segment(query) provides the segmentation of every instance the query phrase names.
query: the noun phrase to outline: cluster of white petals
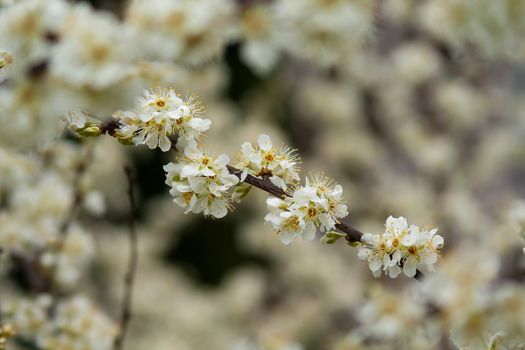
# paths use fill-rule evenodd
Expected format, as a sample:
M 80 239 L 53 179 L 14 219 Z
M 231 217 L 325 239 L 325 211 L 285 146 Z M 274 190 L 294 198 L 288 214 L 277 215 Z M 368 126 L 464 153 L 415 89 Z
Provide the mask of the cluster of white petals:
M 516 56 L 521 57 L 524 48 L 522 38 L 525 31 L 525 25 L 522 19 L 525 14 L 525 2 L 512 0 L 501 0 L 497 1 L 487 0 L 433 0 L 425 3 L 420 11 L 421 19 L 421 24 L 433 34 L 459 48 L 464 49 L 473 44 L 484 54 L 493 57 L 497 55 L 506 56 Z
M 164 166 L 164 170 L 167 172 L 166 179 L 166 184 L 172 187 L 170 193 L 174 198 L 174 202 L 186 209 L 186 213 L 190 212 L 197 213 L 202 213 L 206 216 L 212 216 L 216 218 L 221 218 L 227 215 L 231 197 L 229 193 L 230 188 L 237 184 L 239 180 L 235 175 L 230 174 L 226 166 L 229 161 L 229 157 L 223 154 L 217 157 L 213 157 L 198 147 L 187 147 L 183 155 L 174 163 L 170 163 Z
M 62 287 L 72 287 L 79 281 L 94 256 L 95 244 L 92 236 L 77 221 L 72 221 L 69 225 L 65 225 L 71 213 L 76 189 L 72 185 L 71 176 L 84 154 L 70 144 L 59 144 L 47 150 L 47 158 L 43 159 L 8 150 L 0 150 L 0 171 L 2 175 L 0 182 L 0 191 L 3 195 L 2 203 L 3 207 L 0 213 L 0 246 L 5 252 L 14 256 L 34 256 L 35 261 L 46 271 L 54 271 L 53 278 L 55 283 Z M 82 205 L 91 213 L 103 211 L 104 202 L 100 203 L 99 193 L 89 188 L 90 174 L 84 174 L 79 181 L 82 185 Z M 88 205 L 87 198 L 94 205 Z M 68 238 L 63 241 L 64 235 Z
M 15 328 L 20 338 L 25 340 L 34 339 L 34 344 L 40 349 L 45 350 L 68 349 L 87 349 L 108 350 L 112 349 L 114 339 L 118 332 L 118 327 L 87 298 L 81 295 L 76 296 L 54 305 L 52 298 L 46 295 L 42 295 L 33 300 L 26 299 L 10 300 L 5 304 L 5 317 Z M 49 310 L 54 307 L 54 318 L 48 319 Z
M 285 147 L 274 147 L 269 136 L 263 134 L 258 137 L 258 146 L 254 146 L 249 142 L 245 142 L 241 147 L 241 151 L 240 160 L 237 166 L 242 170 L 242 174 L 241 179 L 244 180 L 248 174 L 260 178 L 267 177 L 275 185 L 284 190 L 288 189 L 288 185 L 300 181 L 298 165 L 299 161 L 297 157 L 293 153 L 293 151 Z
M 107 88 L 121 81 L 132 74 L 134 68 L 131 63 L 137 54 L 133 50 L 131 34 L 129 28 L 120 22 L 113 16 L 107 13 L 99 13 L 92 10 L 88 5 L 81 4 L 71 9 L 64 22 L 60 39 L 54 48 L 51 70 L 51 74 L 76 88 L 83 87 L 94 89 L 102 89 Z
M 235 8 L 233 0 L 203 0 L 199 1 L 187 0 L 170 1 L 158 0 L 132 0 L 127 10 L 126 21 L 131 24 L 142 39 L 141 44 L 145 52 L 149 52 L 149 56 L 166 60 L 177 60 L 185 63 L 198 64 L 215 57 L 221 53 L 226 43 L 232 38 Z
M 94 349 L 107 350 L 112 349 L 114 339 L 118 332 L 118 327 L 88 299 L 81 294 L 61 303 L 57 307 L 55 317 L 52 322 L 46 322 L 38 338 L 38 344 L 44 349 Z
M 276 1 L 274 7 L 275 16 L 282 27 L 281 38 L 283 49 L 297 56 L 306 58 L 323 65 L 333 64 L 345 59 L 353 50 L 364 42 L 371 31 L 373 14 L 373 4 L 369 1 L 358 0 L 350 1 L 342 0 L 326 1 L 304 0 L 294 1 Z
M 322 232 L 326 232 L 333 229 L 338 220 L 348 215 L 347 207 L 344 203 L 343 198 L 343 189 L 339 184 L 335 184 L 330 180 L 323 176 L 319 176 L 312 179 L 306 179 L 306 184 L 295 189 L 292 196 L 283 199 L 277 198 L 268 198 L 267 203 L 270 213 L 265 216 L 265 220 L 271 224 L 284 244 L 290 244 L 294 238 L 300 236 L 306 240 L 313 240 L 318 229 Z
M 159 148 L 165 152 L 171 148 L 172 144 L 170 137 L 175 136 L 179 138 L 178 146 L 182 146 L 195 143 L 203 132 L 209 129 L 211 124 L 211 120 L 202 118 L 203 108 L 199 100 L 192 96 L 184 100 L 176 94 L 174 90 L 159 88 L 145 91 L 143 96 L 138 98 L 134 109 L 130 111 L 120 111 L 113 114 L 121 123 L 120 129 L 124 137 L 130 138 L 135 145 L 145 144 L 151 149 Z
M 367 233 L 362 236 L 358 255 L 360 259 L 368 261 L 369 267 L 375 277 L 380 277 L 383 271 L 392 278 L 397 277 L 402 271 L 406 276 L 414 277 L 418 269 L 424 268 L 428 271 L 433 271 L 433 266 L 436 262 L 439 254 L 439 250 L 443 245 L 444 241 L 443 237 L 437 234 L 437 228 L 431 228 L 420 230 L 420 228 L 414 225 L 408 226 L 407 220 L 402 217 L 395 218 L 389 215 L 385 225 L 385 231 L 381 234 L 373 234 Z

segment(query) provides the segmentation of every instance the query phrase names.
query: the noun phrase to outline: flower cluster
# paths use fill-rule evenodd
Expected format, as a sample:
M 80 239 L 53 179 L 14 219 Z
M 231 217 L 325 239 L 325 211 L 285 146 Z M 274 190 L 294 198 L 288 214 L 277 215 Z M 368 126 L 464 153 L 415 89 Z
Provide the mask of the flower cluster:
M 331 180 L 324 176 L 318 176 L 311 179 L 306 178 L 306 184 L 295 189 L 292 196 L 283 199 L 277 198 L 271 198 L 267 199 L 267 203 L 270 213 L 266 215 L 265 220 L 271 224 L 284 244 L 289 244 L 295 237 L 300 236 L 306 240 L 314 240 L 317 229 L 322 232 L 326 232 L 333 229 L 339 219 L 345 217 L 348 213 L 347 207 L 344 203 L 342 198 L 343 190 L 339 184 L 334 184 Z
M 69 298 L 53 306 L 53 299 L 47 295 L 42 295 L 35 299 L 8 300 L 4 311 L 7 320 L 13 324 L 20 338 L 35 345 L 38 349 L 46 350 L 63 349 L 88 349 L 111 350 L 114 339 L 118 332 L 118 327 L 87 298 L 81 295 Z M 49 320 L 47 315 L 52 307 L 56 307 L 53 318 Z
M 258 146 L 254 146 L 249 142 L 245 142 L 242 146 L 240 160 L 237 167 L 243 170 L 241 180 L 244 180 L 248 174 L 261 178 L 268 177 L 273 184 L 284 190 L 288 189 L 288 184 L 292 184 L 300 180 L 298 165 L 299 161 L 297 156 L 288 147 L 282 147 L 278 148 L 274 147 L 269 136 L 263 134 L 258 137 Z
M 42 349 L 59 349 L 76 348 L 108 350 L 112 348 L 114 339 L 118 333 L 118 327 L 89 300 L 85 297 L 80 295 L 74 297 L 59 304 L 56 310 L 56 314 L 53 322 L 46 323 L 39 332 L 38 343 Z
M 126 21 L 135 28 L 139 36 L 143 38 L 141 45 L 149 56 L 166 60 L 175 60 L 189 64 L 200 64 L 221 54 L 227 43 L 231 40 L 234 33 L 235 13 L 234 2 L 221 0 L 204 0 L 200 1 L 184 0 L 173 1 L 155 0 L 132 0 L 129 5 L 126 15 Z
M 256 146 L 247 141 L 242 145 L 240 156 L 235 168 L 229 166 L 229 157 L 223 154 L 217 157 L 208 153 L 200 138 L 201 133 L 210 127 L 211 121 L 201 118 L 202 108 L 192 97 L 185 102 L 172 89 L 147 90 L 137 101 L 134 111 L 114 113 L 119 122 L 110 134 L 122 142 L 128 139 L 136 145 L 145 144 L 152 149 L 158 147 L 164 151 L 171 150 L 177 136 L 176 160 L 164 166 L 166 181 L 174 202 L 185 209 L 185 213 L 199 213 L 217 218 L 223 218 L 232 207 L 230 202 L 240 202 L 249 192 L 253 184 L 277 196 L 267 199 L 267 206 L 270 212 L 265 216 L 265 221 L 271 224 L 284 244 L 290 244 L 294 238 L 300 236 L 306 240 L 314 240 L 317 230 L 325 234 L 321 240 L 328 245 L 349 234 L 342 228 L 343 233 L 332 231 L 349 212 L 343 198 L 343 187 L 323 175 L 307 178 L 301 186 L 298 166 L 299 160 L 292 150 L 286 147 L 275 148 L 270 137 L 264 134 L 260 135 Z M 437 258 L 437 253 L 443 242 L 442 236 L 435 235 L 437 229 L 431 229 L 420 232 L 416 226 L 408 227 L 404 218 L 394 219 L 390 217 L 387 221 L 387 229 L 383 235 L 359 234 L 352 238 L 353 243 L 361 241 L 360 258 L 367 259 L 375 277 L 382 273 L 381 266 L 392 277 L 398 276 L 402 269 L 407 276 L 414 276 L 418 267 L 423 264 L 430 271 Z M 102 124 L 92 123 L 86 119 L 72 115 L 69 120 L 70 127 L 83 136 L 99 136 L 102 132 Z
M 525 31 L 525 26 L 522 19 L 525 14 L 525 5 L 522 1 L 506 0 L 495 1 L 487 0 L 432 0 L 424 4 L 421 10 L 421 23 L 434 35 L 463 50 L 473 43 L 485 55 L 494 57 L 498 55 L 507 56 L 521 56 L 523 52 L 523 44 L 521 39 Z
M 0 245 L 7 256 L 29 256 L 44 271 L 50 275 L 56 285 L 62 288 L 70 288 L 78 282 L 89 266 L 95 251 L 94 239 L 84 227 L 70 217 L 76 195 L 80 198 L 80 203 L 91 215 L 103 209 L 104 203 L 94 203 L 100 201 L 90 182 L 93 176 L 92 169 L 87 168 L 85 173 L 80 175 L 74 172 L 86 155 L 72 145 L 61 144 L 48 148 L 44 159 L 6 150 L 0 150 L 0 171 L 3 175 L 0 185 L 0 192 L 3 196 L 3 209 L 0 214 Z M 75 175 L 79 184 L 75 186 L 72 183 Z
M 437 234 L 437 228 L 430 228 L 421 230 L 415 225 L 408 226 L 407 220 L 402 217 L 395 218 L 390 215 L 386 222 L 384 233 L 379 235 L 373 234 L 364 234 L 362 237 L 358 255 L 360 259 L 368 261 L 370 269 L 375 277 L 379 277 L 384 270 L 391 278 L 395 278 L 402 272 L 407 276 L 412 277 L 416 275 L 417 270 L 423 267 L 429 271 L 433 271 L 433 266 L 437 260 L 439 254 L 439 250 L 443 245 L 444 241 L 443 237 Z
M 222 218 L 227 214 L 230 204 L 230 197 L 228 190 L 233 186 L 238 183 L 239 179 L 234 175 L 230 174 L 226 166 L 230 160 L 224 153 L 217 157 L 213 157 L 201 149 L 192 147 L 187 147 L 183 156 L 178 159 L 177 162 L 168 164 L 163 168 L 167 172 L 166 179 L 166 183 L 173 188 L 169 191 L 174 198 L 174 202 L 186 209 L 186 213 L 190 212 L 197 213 L 204 213 L 205 216 L 212 216 L 216 218 Z
M 197 141 L 202 133 L 210 128 L 211 120 L 201 118 L 203 112 L 203 108 L 200 102 L 196 97 L 192 96 L 184 100 L 176 94 L 173 89 L 158 89 L 145 91 L 143 96 L 137 99 L 135 109 L 131 111 L 117 112 L 113 115 L 122 123 L 120 129 L 122 133 L 121 138 L 130 139 L 135 145 L 146 144 L 151 150 L 158 147 L 165 152 L 173 146 L 170 137 L 179 136 L 179 145 L 185 145 Z

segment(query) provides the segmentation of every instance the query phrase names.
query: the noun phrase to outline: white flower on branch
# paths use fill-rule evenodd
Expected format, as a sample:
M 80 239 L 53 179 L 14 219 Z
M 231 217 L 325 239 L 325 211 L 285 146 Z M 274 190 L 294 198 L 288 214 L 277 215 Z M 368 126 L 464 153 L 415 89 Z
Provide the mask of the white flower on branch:
M 284 244 L 289 244 L 295 237 L 300 236 L 306 240 L 313 240 L 318 229 L 322 232 L 326 232 L 333 229 L 339 218 L 345 217 L 348 213 L 347 207 L 344 203 L 342 197 L 343 191 L 341 186 L 324 176 L 318 176 L 311 179 L 306 179 L 306 185 L 297 187 L 292 196 L 284 199 L 274 198 L 267 199 L 267 204 L 270 212 L 264 219 L 274 227 Z
M 358 255 L 360 259 L 368 261 L 370 269 L 375 277 L 380 277 L 383 271 L 392 278 L 397 277 L 402 271 L 406 276 L 414 277 L 418 269 L 424 268 L 428 271 L 433 271 L 433 266 L 436 262 L 439 254 L 440 249 L 444 243 L 443 237 L 437 234 L 437 228 L 427 228 L 420 230 L 418 226 L 413 225 L 409 226 L 405 218 L 401 217 L 396 218 L 389 216 L 386 222 L 385 231 L 381 234 L 373 234 L 367 233 L 362 236 L 362 245 L 359 249 Z
M 209 119 L 201 118 L 204 109 L 201 103 L 196 97 L 192 96 L 184 100 L 177 95 L 173 89 L 160 88 L 145 91 L 143 96 L 137 99 L 135 108 L 131 111 L 119 111 L 113 115 L 120 120 L 121 126 L 120 131 L 136 145 L 145 144 L 151 149 L 159 147 L 164 153 L 172 147 L 170 137 L 176 135 L 180 138 L 179 145 L 185 145 L 199 139 L 201 134 L 210 128 L 211 123 Z
M 287 147 L 274 147 L 269 136 L 263 134 L 258 137 L 258 146 L 254 146 L 249 142 L 245 142 L 241 147 L 241 151 L 240 160 L 237 166 L 243 171 L 242 179 L 244 180 L 247 174 L 260 178 L 264 177 L 268 177 L 273 184 L 284 190 L 288 189 L 288 184 L 300 181 L 298 165 L 300 161 L 293 151 Z
M 231 196 L 228 191 L 240 180 L 234 175 L 230 174 L 226 166 L 229 162 L 229 158 L 223 154 L 217 157 L 213 157 L 194 145 L 186 148 L 184 156 L 178 159 L 176 163 L 169 163 L 163 168 L 167 173 L 166 183 L 173 188 L 169 191 L 174 198 L 174 202 L 186 209 L 186 213 L 190 212 L 197 213 L 203 212 L 205 216 L 212 216 L 216 218 L 221 218 L 226 215 L 230 206 Z

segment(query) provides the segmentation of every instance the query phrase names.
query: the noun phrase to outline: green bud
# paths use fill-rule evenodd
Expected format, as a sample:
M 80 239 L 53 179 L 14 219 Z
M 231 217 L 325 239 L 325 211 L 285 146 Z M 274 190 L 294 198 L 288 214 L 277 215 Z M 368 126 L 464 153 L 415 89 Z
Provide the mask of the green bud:
M 132 136 L 126 135 L 119 130 L 116 130 L 114 134 L 114 137 L 116 137 L 119 143 L 123 144 L 124 145 L 134 145 L 133 141 L 132 140 Z
M 347 235 L 345 233 L 341 233 L 333 231 L 329 231 L 321 238 L 321 242 L 325 243 L 326 244 L 332 244 L 334 243 L 341 238 L 343 238 Z
M 244 198 L 248 195 L 252 187 L 251 185 L 243 182 L 235 186 L 235 188 L 232 194 L 232 200 L 237 203 L 238 203 Z
M 92 123 L 88 123 L 85 127 L 78 129 L 74 130 L 81 136 L 88 137 L 98 136 L 101 135 L 101 131 L 99 125 L 97 124 Z

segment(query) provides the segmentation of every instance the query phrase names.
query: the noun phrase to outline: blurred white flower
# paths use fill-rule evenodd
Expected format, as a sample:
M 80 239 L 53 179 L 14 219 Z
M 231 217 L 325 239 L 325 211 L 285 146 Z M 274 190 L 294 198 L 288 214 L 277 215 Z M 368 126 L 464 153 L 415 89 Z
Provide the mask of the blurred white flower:
M 434 35 L 461 50 L 465 49 L 474 44 L 485 55 L 491 57 L 503 56 L 518 58 L 522 57 L 524 49 L 522 38 L 525 31 L 525 26 L 522 19 L 525 14 L 525 3 L 521 1 L 509 0 L 494 1 L 490 0 L 433 0 L 424 3 L 420 12 L 420 24 Z
M 280 44 L 283 49 L 295 56 L 307 58 L 322 66 L 327 66 L 344 61 L 350 53 L 364 43 L 371 32 L 373 27 L 373 4 L 369 1 L 358 0 L 350 1 L 343 0 L 327 1 L 305 0 L 288 1 L 283 0 L 274 2 L 273 10 L 279 24 Z
M 266 74 L 276 65 L 279 58 L 281 49 L 279 40 L 279 27 L 272 7 L 263 3 L 251 6 L 243 12 L 240 24 L 240 29 L 243 42 L 241 56 L 246 63 L 256 72 L 260 74 Z
M 57 307 L 54 319 L 46 321 L 37 334 L 31 334 L 31 336 L 36 336 L 36 341 L 39 347 L 46 350 L 57 349 L 86 349 L 109 350 L 113 348 L 114 339 L 118 333 L 118 326 L 103 313 L 87 298 L 81 295 L 77 295 L 60 303 Z
M 132 42 L 129 30 L 114 17 L 106 12 L 96 12 L 83 3 L 74 7 L 64 22 L 64 26 L 58 34 L 60 38 L 53 49 L 53 55 L 50 68 L 52 74 L 57 77 L 75 87 L 85 87 L 95 89 L 104 89 L 128 77 L 133 71 L 131 63 L 135 55 L 135 47 Z
M 167 1 L 163 0 L 134 0 L 130 3 L 126 16 L 126 22 L 132 26 L 141 40 L 139 42 L 147 56 L 167 60 L 175 60 L 191 64 L 200 64 L 213 58 L 220 54 L 225 46 L 233 36 L 234 13 L 235 9 L 234 2 L 230 0 L 204 0 L 200 1 L 186 0 Z
M 26 0 L 17 2 L 0 11 L 0 47 L 10 52 L 17 59 L 12 69 L 16 72 L 22 73 L 31 65 L 36 64 L 48 58 L 51 54 L 52 47 L 55 43 L 49 38 L 60 32 L 61 27 L 67 15 L 71 8 L 67 2 L 62 0 Z

